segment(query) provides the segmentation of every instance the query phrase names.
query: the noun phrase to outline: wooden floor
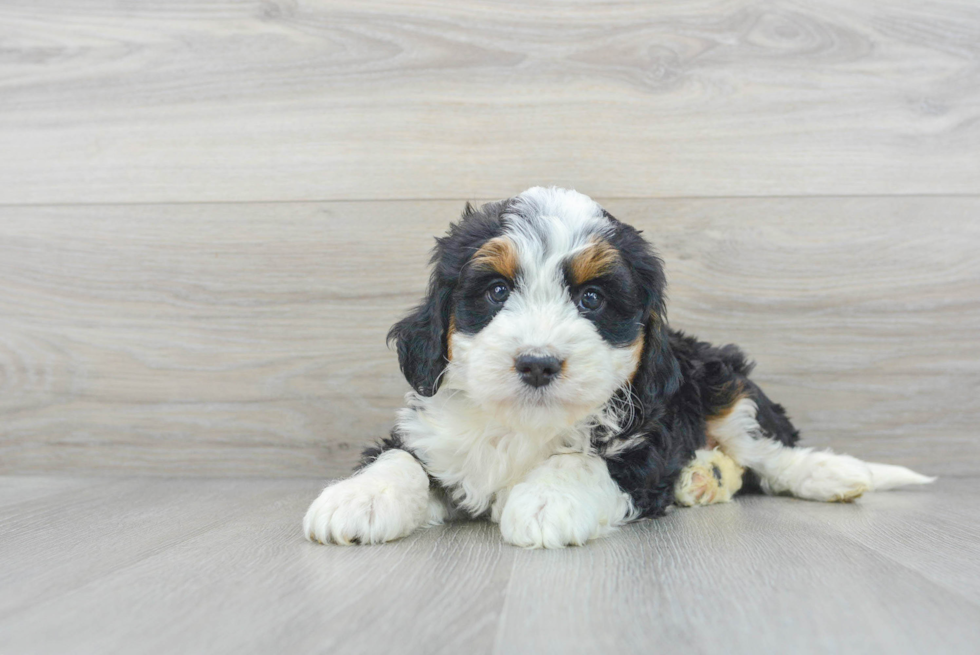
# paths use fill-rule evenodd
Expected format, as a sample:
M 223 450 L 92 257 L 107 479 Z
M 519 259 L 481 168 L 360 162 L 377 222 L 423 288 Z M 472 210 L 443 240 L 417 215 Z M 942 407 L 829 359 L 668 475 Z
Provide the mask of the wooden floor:
M 727 505 L 674 511 L 661 520 L 639 522 L 589 546 L 556 551 L 526 551 L 503 544 L 493 524 L 473 522 L 434 528 L 385 546 L 349 547 L 311 545 L 300 536 L 300 517 L 321 486 L 317 480 L 113 479 L 9 476 L 0 479 L 0 653 L 9 653 L 462 653 L 842 653 L 976 653 L 980 635 L 980 484 L 975 478 L 945 478 L 931 487 L 870 495 L 851 505 L 827 505 L 786 498 L 746 497 Z

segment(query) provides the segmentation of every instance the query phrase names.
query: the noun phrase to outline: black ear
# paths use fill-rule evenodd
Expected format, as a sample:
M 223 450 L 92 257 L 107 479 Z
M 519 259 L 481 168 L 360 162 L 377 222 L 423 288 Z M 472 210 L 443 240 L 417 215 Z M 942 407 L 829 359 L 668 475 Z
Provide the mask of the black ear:
M 644 327 L 645 335 L 644 346 L 640 364 L 634 380 L 634 390 L 638 392 L 646 414 L 663 404 L 665 399 L 675 394 L 680 389 L 681 377 L 680 366 L 671 346 L 669 329 L 661 308 L 661 312 L 652 311 Z
M 401 371 L 411 386 L 422 396 L 433 396 L 438 389 L 440 378 L 448 362 L 447 337 L 452 290 L 448 285 L 440 284 L 434 274 L 427 296 L 423 302 L 409 315 L 394 325 L 390 330 L 387 337 L 389 344 L 396 341 Z
M 457 223 L 451 224 L 446 236 L 437 239 L 430 262 L 433 267 L 426 298 L 412 313 L 392 327 L 388 334 L 388 342 L 396 341 L 401 371 L 416 392 L 424 396 L 433 396 L 439 388 L 441 376 L 448 362 L 448 343 L 453 294 L 463 267 L 479 246 L 500 233 L 505 202 L 486 203 L 478 209 L 467 203 L 461 218 Z
M 632 384 L 634 392 L 639 395 L 644 412 L 647 417 L 655 415 L 662 407 L 665 399 L 679 391 L 681 380 L 680 366 L 671 345 L 671 338 L 666 316 L 666 280 L 662 261 L 638 231 L 606 213 L 606 215 L 618 228 L 614 237 L 614 244 L 624 255 L 639 285 L 643 328 L 644 344 L 640 362 Z

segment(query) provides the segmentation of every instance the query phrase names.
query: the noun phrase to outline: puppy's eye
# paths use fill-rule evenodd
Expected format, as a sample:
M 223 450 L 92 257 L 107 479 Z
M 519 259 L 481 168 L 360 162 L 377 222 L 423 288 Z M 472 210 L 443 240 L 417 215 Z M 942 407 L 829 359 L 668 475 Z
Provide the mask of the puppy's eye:
M 579 308 L 587 312 L 596 311 L 602 307 L 605 301 L 603 297 L 599 291 L 595 289 L 587 289 L 580 297 L 578 303 Z
M 486 294 L 489 301 L 496 304 L 501 304 L 506 301 L 510 293 L 509 287 L 505 284 L 501 282 L 495 282 L 487 290 Z

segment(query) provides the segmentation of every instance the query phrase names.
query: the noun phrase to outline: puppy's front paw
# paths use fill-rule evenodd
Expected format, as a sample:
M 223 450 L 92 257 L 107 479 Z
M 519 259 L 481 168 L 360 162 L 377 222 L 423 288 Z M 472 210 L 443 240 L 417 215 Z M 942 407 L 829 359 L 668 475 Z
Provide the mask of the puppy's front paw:
M 312 541 L 349 545 L 354 543 L 373 544 L 386 542 L 406 536 L 422 525 L 428 515 L 429 483 L 427 476 L 419 463 L 406 451 L 392 450 L 383 454 L 366 469 L 353 477 L 328 486 L 310 506 L 303 521 L 304 535 Z
M 559 548 L 569 545 L 581 545 L 609 530 L 608 521 L 603 525 L 595 504 L 590 503 L 560 487 L 536 483 L 522 483 L 515 486 L 510 492 L 500 518 L 500 530 L 505 541 L 516 546 L 531 548 Z

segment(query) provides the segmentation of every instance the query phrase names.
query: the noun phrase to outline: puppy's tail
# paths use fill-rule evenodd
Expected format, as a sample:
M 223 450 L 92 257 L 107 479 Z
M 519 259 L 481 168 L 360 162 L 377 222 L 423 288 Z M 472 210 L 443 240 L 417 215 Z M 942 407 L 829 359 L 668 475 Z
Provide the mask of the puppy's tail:
M 923 475 L 901 466 L 867 462 L 867 465 L 871 472 L 872 482 L 872 490 L 887 490 L 909 485 L 933 483 L 938 478 Z

